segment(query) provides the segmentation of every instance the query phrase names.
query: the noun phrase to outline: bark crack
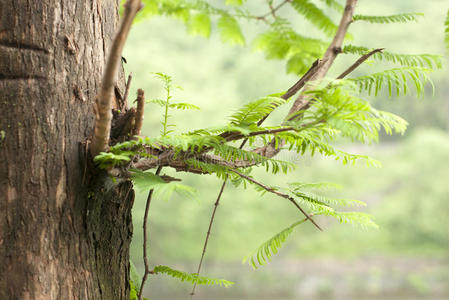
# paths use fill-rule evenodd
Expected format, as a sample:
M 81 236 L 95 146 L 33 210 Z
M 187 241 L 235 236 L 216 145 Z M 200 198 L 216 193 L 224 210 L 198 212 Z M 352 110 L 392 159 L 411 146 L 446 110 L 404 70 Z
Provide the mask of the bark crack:
M 0 46 L 11 48 L 20 49 L 18 50 L 25 49 L 35 51 L 47 54 L 50 54 L 50 51 L 47 49 L 40 47 L 39 46 L 25 43 L 21 43 L 16 41 L 12 42 L 3 40 L 1 41 L 0 42 Z

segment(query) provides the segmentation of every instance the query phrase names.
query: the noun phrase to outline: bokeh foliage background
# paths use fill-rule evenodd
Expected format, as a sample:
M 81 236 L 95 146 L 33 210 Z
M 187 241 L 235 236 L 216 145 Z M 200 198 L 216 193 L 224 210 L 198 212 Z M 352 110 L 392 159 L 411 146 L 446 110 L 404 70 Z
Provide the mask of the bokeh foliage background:
M 318 220 L 327 229 L 323 234 L 309 225 L 300 226 L 270 265 L 254 271 L 247 265 L 241 265 L 242 258 L 249 254 L 262 242 L 297 219 L 297 214 L 287 203 L 270 195 L 261 196 L 250 187 L 246 190 L 228 187 L 221 202 L 207 253 L 204 274 L 238 282 L 233 288 L 200 287 L 197 299 L 319 299 L 416 299 L 444 299 L 449 296 L 449 71 L 447 57 L 444 68 L 432 73 L 436 93 L 429 88 L 425 96 L 419 99 L 411 95 L 389 98 L 387 92 L 375 98 L 367 97 L 376 108 L 394 112 L 411 123 L 405 136 L 382 136 L 379 144 L 366 146 L 340 141 L 340 148 L 370 155 L 382 162 L 383 167 L 343 166 L 338 162 L 320 157 L 301 157 L 281 152 L 281 158 L 298 163 L 298 169 L 289 175 L 270 176 L 261 172 L 256 174 L 266 182 L 272 184 L 285 182 L 287 176 L 303 182 L 335 182 L 344 186 L 337 195 L 362 200 L 369 204 L 365 210 L 374 215 L 380 230 L 363 230 L 339 224 L 325 218 Z M 296 81 L 296 75 L 286 75 L 284 62 L 265 59 L 263 54 L 254 50 L 250 41 L 260 28 L 261 23 L 242 23 L 242 30 L 248 38 L 246 45 L 237 47 L 221 43 L 219 35 L 212 33 L 209 39 L 190 35 L 182 23 L 173 19 L 145 16 L 133 27 L 124 55 L 127 61 L 125 71 L 133 73 L 132 96 L 138 88 L 143 88 L 148 98 L 163 98 L 163 87 L 150 72 L 161 72 L 171 75 L 183 89 L 175 92 L 175 100 L 182 100 L 200 106 L 202 110 L 172 113 L 178 132 L 214 125 L 222 124 L 228 115 L 243 104 L 268 94 L 283 91 Z M 177 266 L 192 273 L 199 259 L 211 212 L 221 182 L 213 176 L 197 176 L 186 174 L 175 174 L 199 190 L 198 201 L 175 197 L 168 201 L 153 201 L 150 213 L 150 263 Z M 357 14 L 386 15 L 404 12 L 422 12 L 426 15 L 417 23 L 383 25 L 354 24 L 350 31 L 355 39 L 350 43 L 383 48 L 402 53 L 444 53 L 443 24 L 449 5 L 445 0 L 421 1 L 417 0 L 375 1 L 359 0 Z M 189 299 L 189 286 L 163 277 L 150 278 L 148 289 L 151 299 Z M 138 194 L 134 206 L 134 233 L 131 259 L 141 269 L 142 220 L 146 194 Z M 148 136 L 157 135 L 160 129 L 161 109 L 154 105 L 147 105 L 143 133 Z M 338 74 L 357 57 L 348 55 L 340 58 L 330 74 Z M 356 71 L 359 76 L 380 66 L 373 62 Z M 295 24 L 310 35 L 317 34 L 301 19 Z M 286 113 L 280 112 L 273 117 L 273 124 Z

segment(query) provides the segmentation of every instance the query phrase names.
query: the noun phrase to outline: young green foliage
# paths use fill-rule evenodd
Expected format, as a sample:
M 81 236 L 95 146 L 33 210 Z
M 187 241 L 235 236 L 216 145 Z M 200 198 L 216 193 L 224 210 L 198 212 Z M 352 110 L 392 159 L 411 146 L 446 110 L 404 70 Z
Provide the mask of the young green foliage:
M 262 33 L 256 37 L 253 43 L 254 49 L 264 51 L 267 59 L 282 59 L 287 61 L 286 68 L 288 73 L 301 74 L 305 72 L 313 61 L 322 56 L 328 44 L 319 39 L 302 36 L 294 30 L 289 20 L 281 17 L 277 17 L 268 30 Z
M 266 264 L 271 260 L 273 255 L 277 254 L 279 250 L 283 245 L 286 241 L 289 236 L 298 225 L 305 223 L 308 219 L 303 219 L 296 222 L 291 225 L 283 230 L 279 232 L 262 244 L 254 251 L 254 253 L 249 255 L 243 259 L 243 263 L 247 262 L 255 269 Z
M 232 286 L 234 283 L 230 281 L 223 279 L 210 278 L 203 276 L 199 276 L 194 273 L 189 273 L 173 269 L 167 266 L 159 265 L 154 268 L 153 273 L 156 274 L 165 274 L 174 278 L 181 280 L 182 282 L 186 281 L 193 284 L 206 285 L 217 285 L 221 286 L 226 287 Z
M 301 15 L 312 24 L 319 29 L 323 31 L 326 35 L 331 36 L 336 32 L 337 26 L 329 17 L 325 15 L 323 11 L 310 1 L 306 0 L 292 0 L 291 3 L 292 7 Z
M 325 3 L 325 5 L 337 11 L 338 12 L 342 12 L 344 10 L 344 6 L 337 0 L 320 0 L 320 1 Z
M 268 96 L 251 102 L 245 105 L 240 109 L 232 115 L 230 117 L 230 124 L 239 127 L 248 128 L 252 125 L 256 124 L 260 119 L 269 114 L 275 109 L 286 102 L 284 99 L 276 97 Z
M 110 167 L 114 167 L 130 161 L 130 156 L 134 156 L 134 153 L 129 151 L 125 151 L 127 152 L 120 152 L 120 154 L 115 154 L 111 152 L 101 152 L 94 158 L 94 162 L 102 169 L 106 169 Z
M 358 15 L 354 15 L 353 18 L 354 21 L 365 21 L 371 23 L 383 24 L 396 23 L 403 23 L 415 21 L 415 22 L 419 20 L 417 19 L 424 16 L 424 14 L 420 13 L 402 13 L 404 14 L 399 14 L 387 16 L 376 16 Z
M 446 48 L 447 53 L 449 56 L 449 10 L 448 10 L 445 22 L 445 30 L 444 37 Z
M 133 170 L 131 174 L 133 183 L 136 188 L 141 191 L 145 191 L 154 190 L 154 196 L 159 199 L 168 200 L 171 198 L 172 194 L 176 192 L 178 194 L 184 197 L 190 198 L 194 198 L 196 195 L 196 190 L 190 186 L 184 185 L 176 181 L 166 182 L 163 178 L 148 171 L 144 172 L 137 170 Z
M 306 206 L 312 211 L 311 216 L 316 215 L 322 215 L 334 217 L 341 223 L 345 223 L 368 228 L 379 228 L 372 219 L 370 215 L 359 212 L 341 212 L 336 210 L 333 206 L 341 207 L 366 206 L 364 202 L 356 200 L 332 198 L 309 191 L 311 189 L 333 188 L 338 187 L 333 184 L 325 183 L 290 183 L 288 188 L 270 187 L 273 189 L 286 194 L 296 200 L 297 202 Z M 307 221 L 307 218 L 296 222 L 279 232 L 263 243 L 251 254 L 244 258 L 243 262 L 247 262 L 255 269 L 268 263 L 284 244 L 289 236 L 297 226 Z M 265 193 L 267 191 L 259 188 L 257 189 Z
M 154 103 L 160 106 L 164 109 L 163 118 L 161 122 L 162 128 L 161 132 L 161 136 L 164 137 L 173 132 L 172 128 L 176 126 L 167 122 L 171 116 L 169 113 L 169 109 L 179 109 L 183 110 L 188 109 L 198 109 L 200 108 L 192 104 L 186 103 L 171 103 L 173 97 L 171 93 L 173 89 L 172 80 L 171 76 L 161 73 L 154 73 L 156 77 L 161 80 L 164 84 L 164 89 L 166 92 L 166 97 L 164 100 L 158 99 L 153 99 L 148 102 L 150 103 Z M 179 85 L 175 87 L 180 88 Z
M 399 54 L 386 51 L 378 52 L 371 56 L 372 59 L 400 64 L 402 66 L 411 67 L 434 68 L 438 69 L 442 68 L 442 63 L 441 56 L 437 55 L 427 54 L 420 54 L 416 55 L 412 54 Z M 343 49 L 343 53 L 349 53 L 353 54 L 362 55 L 369 53 L 372 49 L 366 48 L 368 47 L 350 45 L 346 45 Z
M 245 39 L 241 31 L 240 26 L 235 18 L 229 15 L 223 14 L 218 21 L 217 26 L 219 30 L 221 38 L 223 42 L 238 45 L 245 45 Z
M 344 152 L 335 148 L 334 143 L 337 139 L 346 138 L 363 143 L 377 142 L 381 131 L 403 134 L 408 122 L 393 114 L 375 109 L 358 95 L 363 91 L 376 95 L 386 88 L 390 96 L 409 93 L 411 83 L 419 96 L 423 95 L 427 84 L 432 84 L 429 77 L 430 70 L 442 67 L 441 57 L 428 54 L 411 55 L 382 51 L 370 56 L 374 60 L 397 64 L 398 67 L 367 75 L 329 82 L 313 87 L 312 82 L 308 82 L 306 96 L 311 98 L 306 109 L 287 117 L 288 121 L 280 125 L 262 127 L 259 121 L 289 101 L 272 95 L 248 103 L 231 115 L 223 125 L 174 135 L 170 109 L 199 109 L 192 104 L 172 101 L 173 84 L 170 76 L 160 73 L 155 74 L 164 84 L 166 99 L 154 99 L 149 101 L 163 108 L 160 137 L 140 138 L 111 146 L 110 151 L 97 156 L 94 161 L 102 168 L 131 165 L 141 159 L 150 159 L 155 167 L 167 167 L 175 160 L 185 164 L 185 172 L 194 167 L 196 172 L 213 173 L 220 178 L 244 187 L 249 183 L 264 193 L 271 192 L 303 207 L 306 214 L 330 216 L 341 222 L 364 227 L 377 227 L 369 215 L 360 212 L 339 211 L 348 207 L 365 205 L 361 201 L 331 197 L 313 191 L 328 185 L 289 182 L 285 187 L 272 187 L 250 181 L 252 167 L 261 166 L 274 175 L 282 170 L 285 174 L 294 167 L 291 163 L 260 155 L 257 149 L 236 147 L 232 142 L 249 139 L 249 146 L 260 145 L 275 145 L 276 150 L 290 150 L 301 156 L 319 154 L 339 160 L 346 164 L 362 160 L 377 167 L 378 162 L 368 156 Z M 313 62 L 322 57 L 330 44 L 319 37 L 311 37 L 298 32 L 290 20 L 292 15 L 283 12 L 290 8 L 295 19 L 299 13 L 312 27 L 324 33 L 326 40 L 339 29 L 336 24 L 321 7 L 326 7 L 342 13 L 345 8 L 336 0 L 310 0 L 266 1 L 266 13 L 251 13 L 252 4 L 244 0 L 226 0 L 222 5 L 203 0 L 145 0 L 144 14 L 169 16 L 182 21 L 190 34 L 199 35 L 209 38 L 216 29 L 223 42 L 244 46 L 248 42 L 240 25 L 241 21 L 255 20 L 259 26 L 252 44 L 254 49 L 263 51 L 267 59 L 285 60 L 287 73 L 304 74 Z M 175 192 L 187 197 L 193 197 L 195 189 L 175 181 L 167 182 L 165 178 L 148 171 L 132 170 L 131 179 L 138 190 L 153 190 L 156 198 L 169 199 Z M 266 241 L 247 259 L 254 268 L 268 262 L 279 250 L 296 227 L 305 222 L 308 218 L 295 222 Z M 232 285 L 229 281 L 204 277 L 172 269 L 166 266 L 158 266 L 153 269 L 153 274 L 165 274 L 193 284 L 216 284 L 226 286 Z M 388 16 L 353 15 L 353 20 L 377 24 L 402 23 L 418 20 L 422 13 L 406 13 Z M 371 49 L 363 46 L 346 45 L 341 52 L 361 56 L 370 53 Z M 449 52 L 449 11 L 445 25 L 445 42 Z M 132 297 L 139 288 L 134 277 L 130 283 Z M 170 160 L 159 158 L 165 154 L 170 155 Z
M 426 84 L 430 84 L 434 91 L 434 86 L 429 75 L 432 70 L 427 68 L 415 67 L 403 67 L 401 68 L 395 68 L 375 73 L 354 78 L 348 79 L 358 85 L 361 91 L 366 91 L 369 95 L 374 94 L 376 97 L 382 88 L 387 88 L 390 97 L 395 93 L 398 97 L 402 92 L 405 96 L 409 90 L 409 81 L 413 82 L 417 96 L 423 96 L 425 91 Z
M 198 35 L 208 38 L 210 36 L 211 30 L 211 21 L 209 15 L 204 13 L 198 13 L 190 17 L 188 22 L 187 23 L 187 29 L 189 33 L 189 34 Z

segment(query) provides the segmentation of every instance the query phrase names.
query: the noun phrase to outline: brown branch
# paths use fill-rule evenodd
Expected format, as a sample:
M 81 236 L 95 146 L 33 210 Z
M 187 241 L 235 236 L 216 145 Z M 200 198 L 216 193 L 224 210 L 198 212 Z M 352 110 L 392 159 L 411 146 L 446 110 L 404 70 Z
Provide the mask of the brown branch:
M 345 8 L 337 31 L 331 43 L 327 49 L 321 61 L 322 62 L 312 76 L 307 80 L 317 83 L 321 81 L 326 75 L 336 58 L 339 53 L 340 55 L 343 41 L 349 27 L 352 22 L 352 17 L 356 6 L 357 0 L 347 0 Z M 285 119 L 284 123 L 302 116 L 298 112 L 309 108 L 310 106 L 311 96 L 306 93 L 301 93 L 295 101 Z M 269 157 L 273 157 L 279 153 L 279 149 L 283 145 L 284 141 L 279 142 L 279 148 L 274 147 L 277 145 L 274 140 L 263 147 L 253 150 L 258 154 Z M 310 90 L 314 87 L 311 85 L 305 87 L 305 91 Z
M 286 100 L 295 95 L 299 90 L 303 88 L 308 81 L 312 78 L 321 67 L 325 61 L 317 59 L 312 65 L 309 69 L 293 86 L 288 89 L 286 93 L 283 94 L 280 98 Z M 260 120 L 257 124 L 259 126 L 267 119 L 270 114 L 268 114 Z
M 232 169 L 229 170 L 243 178 L 261 187 L 267 191 L 271 193 L 275 194 L 281 197 L 289 200 L 295 207 L 299 209 L 302 214 L 309 220 L 321 231 L 322 231 L 321 227 L 312 219 L 310 215 L 301 208 L 295 199 L 286 194 L 280 192 L 270 187 L 265 185 L 246 175 L 239 172 L 239 171 Z
M 143 6 L 140 0 L 128 0 L 125 4 L 125 10 L 121 24 L 112 44 L 103 77 L 101 90 L 96 102 L 96 117 L 94 130 L 94 134 L 91 145 L 90 152 L 93 157 L 107 149 L 109 143 L 112 115 L 112 105 L 114 89 L 114 86 L 117 76 L 118 67 L 121 60 L 121 54 L 134 18 L 137 13 Z
M 322 59 L 324 62 L 317 72 L 310 79 L 310 81 L 319 82 L 324 78 L 335 60 L 338 54 L 341 53 L 341 47 L 350 24 L 352 23 L 352 17 L 356 6 L 357 0 L 347 0 L 345 8 L 339 26 L 335 35 L 331 43 L 327 49 Z M 295 101 L 290 110 L 287 116 L 291 116 L 295 113 L 308 107 L 308 104 L 310 100 L 310 95 L 302 93 Z M 313 87 L 310 87 L 305 90 L 309 90 Z
M 137 136 L 140 135 L 142 127 L 144 116 L 144 107 L 145 101 L 144 96 L 144 92 L 142 89 L 138 89 L 136 103 L 137 101 L 137 108 L 135 116 L 135 120 L 134 127 L 132 133 L 133 136 Z
M 346 70 L 337 77 L 337 79 L 342 79 L 348 75 L 352 72 L 358 67 L 365 61 L 369 58 L 376 53 L 381 52 L 385 49 L 383 48 L 377 48 L 366 54 L 362 56 Z
M 144 218 L 143 227 L 143 256 L 145 269 L 141 284 L 139 294 L 137 299 L 142 300 L 144 287 L 146 281 L 149 273 L 151 275 L 151 271 L 149 267 L 147 251 L 147 223 L 149 211 L 150 206 L 154 189 L 151 189 L 149 192 L 146 203 Z M 160 165 L 154 174 L 159 175 L 162 168 Z
M 319 69 L 323 62 L 322 60 L 317 59 L 311 66 L 305 74 L 292 86 L 279 98 L 286 100 L 295 95 L 298 91 L 304 87 L 304 86 L 310 79 Z M 237 132 L 232 132 L 230 133 L 229 132 L 219 135 L 229 140 L 234 140 L 233 135 L 236 135 L 235 134 L 239 135 L 239 133 Z M 257 126 L 260 126 L 270 115 L 270 113 L 266 115 L 263 118 L 258 121 Z M 245 145 L 247 141 L 245 140 L 242 145 Z
M 140 170 L 146 170 L 154 168 L 158 166 L 168 166 L 180 171 L 184 171 L 199 174 L 206 174 L 207 172 L 200 168 L 196 168 L 187 164 L 185 161 L 193 158 L 205 163 L 219 165 L 228 168 L 246 168 L 254 166 L 258 164 L 256 161 L 248 160 L 240 160 L 230 161 L 216 155 L 202 153 L 198 154 L 187 152 L 175 155 L 175 153 L 171 148 L 158 155 L 158 158 L 144 159 L 134 163 L 133 167 Z M 301 127 L 287 127 L 270 130 L 257 131 L 252 133 L 252 135 L 267 134 L 274 134 L 289 131 L 294 131 L 298 132 L 315 125 L 326 122 L 323 120 L 317 120 L 302 124 Z M 259 155 L 266 157 L 267 159 L 272 157 L 275 155 L 265 155 L 261 149 L 270 148 L 265 146 L 252 150 L 252 151 Z M 248 139 L 247 136 L 240 135 L 240 138 L 246 137 L 238 149 L 243 149 L 244 145 Z M 147 152 L 154 151 L 151 147 Z
M 132 79 L 132 73 L 130 73 L 128 77 L 128 79 L 126 85 L 125 92 L 123 98 L 123 107 L 126 111 L 128 108 L 128 103 L 127 101 L 130 88 L 130 86 Z

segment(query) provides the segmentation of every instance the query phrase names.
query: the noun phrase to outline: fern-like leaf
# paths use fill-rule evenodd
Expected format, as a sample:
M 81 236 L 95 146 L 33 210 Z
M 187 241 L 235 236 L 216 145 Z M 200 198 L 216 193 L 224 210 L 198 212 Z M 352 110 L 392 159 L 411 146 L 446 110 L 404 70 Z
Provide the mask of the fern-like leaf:
M 416 67 L 405 67 L 403 68 L 395 68 L 376 73 L 371 74 L 364 76 L 348 79 L 359 86 L 360 90 L 364 90 L 368 92 L 368 94 L 373 94 L 377 96 L 379 92 L 382 88 L 387 87 L 390 97 L 394 93 L 399 96 L 402 92 L 405 96 L 409 89 L 408 84 L 408 80 L 411 80 L 414 84 L 418 96 L 423 95 L 425 86 L 426 84 L 430 84 L 434 91 L 433 83 L 428 75 L 432 71 L 431 69 Z
M 332 211 L 334 212 L 330 212 L 327 215 L 335 218 L 342 224 L 347 224 L 355 226 L 358 226 L 362 228 L 371 228 L 378 229 L 379 227 L 373 220 L 372 216 L 368 214 L 360 212 L 344 212 Z M 327 212 L 323 212 L 323 215 L 326 215 L 326 213 Z
M 251 162 L 255 165 L 260 165 L 265 167 L 267 171 L 270 171 L 275 174 L 281 171 L 285 174 L 294 169 L 296 165 L 292 163 L 284 161 L 266 157 L 258 154 L 251 151 L 247 151 L 242 149 L 225 144 L 222 144 L 214 148 L 215 153 L 227 161 L 246 161 Z
M 350 163 L 354 164 L 360 160 L 364 161 L 368 164 L 366 165 L 379 166 L 379 162 L 365 155 L 352 154 L 336 149 L 321 135 L 317 132 L 310 134 L 309 130 L 305 130 L 299 133 L 291 132 L 284 132 L 276 134 L 276 138 L 282 139 L 286 141 L 289 150 L 294 150 L 302 155 L 308 151 L 312 156 L 316 153 L 319 153 L 324 156 L 332 157 L 336 160 L 340 160 L 345 165 Z
M 261 50 L 265 53 L 267 59 L 287 59 L 287 73 L 303 74 L 308 69 L 311 63 L 323 54 L 328 44 L 320 40 L 303 36 L 297 33 L 293 28 L 292 24 L 286 19 L 277 16 L 276 21 L 271 24 L 270 30 L 259 35 L 254 41 L 254 49 Z
M 165 274 L 174 278 L 181 280 L 182 282 L 186 281 L 193 284 L 206 285 L 217 285 L 225 287 L 228 287 L 234 284 L 233 282 L 223 279 L 210 278 L 203 276 L 199 276 L 195 273 L 189 273 L 173 269 L 167 266 L 159 265 L 154 268 L 153 273 L 156 274 Z
M 185 163 L 193 168 L 201 169 L 203 172 L 207 173 L 214 174 L 219 178 L 223 180 L 227 179 L 229 175 L 230 176 L 234 176 L 234 173 L 230 172 L 228 168 L 224 166 L 219 165 L 205 162 L 197 160 L 198 159 L 187 159 L 189 160 L 185 160 Z
M 227 5 L 232 5 L 239 6 L 243 5 L 244 2 L 246 2 L 246 0 L 226 0 L 225 3 Z
M 130 157 L 134 155 L 136 153 L 132 152 L 128 151 L 129 152 L 121 152 L 120 154 L 116 154 L 109 152 L 101 152 L 94 158 L 94 162 L 97 163 L 100 168 L 107 169 L 107 168 L 116 166 L 130 161 Z
M 289 183 L 289 187 L 294 190 L 297 189 L 301 190 L 318 189 L 320 190 L 325 189 L 342 189 L 342 186 L 338 184 L 329 182 L 308 183 L 300 182 L 292 182 L 294 183 Z
M 230 116 L 231 124 L 237 126 L 245 126 L 257 123 L 261 119 L 265 116 L 269 114 L 276 108 L 286 102 L 281 98 L 268 96 L 249 103 L 247 104 L 236 112 Z
M 328 16 L 324 14 L 324 12 L 311 2 L 307 0 L 292 0 L 291 3 L 292 7 L 300 14 L 312 24 L 319 29 L 323 31 L 326 35 L 331 36 L 335 33 L 338 27 L 333 22 Z
M 344 6 L 339 2 L 336 0 L 321 0 L 319 1 L 326 3 L 324 4 L 331 8 L 339 12 L 342 12 L 344 10 Z
M 421 17 L 425 14 L 419 13 L 402 13 L 404 14 L 399 14 L 387 16 L 376 16 L 358 15 L 354 15 L 353 18 L 354 21 L 365 21 L 371 23 L 383 24 L 394 23 L 404 23 L 413 21 L 417 21 L 419 17 Z
M 164 200 L 169 200 L 174 192 L 182 196 L 190 198 L 195 198 L 196 194 L 196 190 L 190 186 L 184 185 L 178 182 L 168 182 L 164 181 L 161 177 L 152 173 L 148 171 L 144 172 L 139 170 L 133 170 L 131 174 L 132 179 L 134 184 L 138 190 L 143 191 L 148 191 L 154 188 L 154 196 L 160 198 Z
M 306 191 L 301 188 L 295 188 L 291 190 L 294 192 L 297 197 L 300 197 L 307 200 L 308 201 L 314 201 L 315 204 L 318 203 L 321 205 L 338 206 L 343 207 L 362 206 L 366 206 L 366 203 L 363 202 L 358 200 L 352 199 L 334 198 L 316 194 L 308 191 Z M 291 184 L 288 185 L 291 186 Z
M 219 20 L 217 26 L 219 30 L 221 37 L 222 41 L 225 42 L 237 45 L 245 45 L 245 39 L 242 33 L 239 25 L 236 19 L 229 15 L 224 14 Z
M 272 256 L 278 253 L 279 250 L 285 242 L 289 236 L 297 226 L 307 221 L 307 219 L 303 219 L 294 223 L 273 236 L 257 248 L 254 252 L 243 259 L 243 262 L 248 262 L 255 270 L 260 266 L 262 266 L 271 261 Z
M 448 10 L 445 22 L 445 34 L 444 32 L 445 37 L 445 41 L 447 53 L 449 56 L 449 10 Z
M 437 55 L 427 54 L 420 54 L 416 55 L 412 54 L 399 54 L 386 51 L 381 51 L 383 52 L 378 52 L 371 56 L 371 58 L 382 61 L 386 61 L 390 62 L 397 63 L 403 66 L 414 67 L 442 68 L 442 60 L 441 56 Z M 348 45 L 343 48 L 343 53 L 349 53 L 353 54 L 362 55 L 369 53 L 372 49 L 364 47 L 351 45 Z
M 356 200 L 336 199 L 326 197 L 321 195 L 317 195 L 309 192 L 288 190 L 280 189 L 297 201 L 300 205 L 307 206 L 312 212 L 312 214 L 319 214 L 332 217 L 336 219 L 343 224 L 348 224 L 365 228 L 378 228 L 378 225 L 374 222 L 369 214 L 358 212 L 341 212 L 334 209 L 331 205 L 345 206 L 364 205 L 364 203 Z
M 209 15 L 205 13 L 199 13 L 190 17 L 188 22 L 187 23 L 187 30 L 189 34 L 195 35 L 199 35 L 207 38 L 210 36 L 211 30 L 211 21 Z
M 180 102 L 176 102 L 178 103 L 171 103 L 169 104 L 169 108 L 177 109 L 182 110 L 197 110 L 201 109 L 197 106 L 189 103 Z

